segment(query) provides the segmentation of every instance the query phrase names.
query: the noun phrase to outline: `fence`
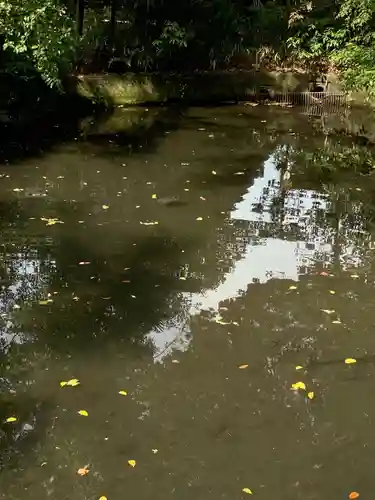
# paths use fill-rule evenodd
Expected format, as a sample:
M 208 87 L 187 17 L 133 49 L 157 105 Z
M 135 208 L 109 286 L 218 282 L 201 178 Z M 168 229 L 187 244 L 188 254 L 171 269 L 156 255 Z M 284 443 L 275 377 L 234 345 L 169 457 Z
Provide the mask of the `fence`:
M 272 96 L 272 100 L 282 105 L 294 105 L 302 108 L 301 111 L 307 114 L 320 116 L 324 113 L 334 113 L 344 109 L 348 108 L 349 104 L 347 95 L 343 93 L 315 92 L 285 92 L 281 93 L 276 93 Z

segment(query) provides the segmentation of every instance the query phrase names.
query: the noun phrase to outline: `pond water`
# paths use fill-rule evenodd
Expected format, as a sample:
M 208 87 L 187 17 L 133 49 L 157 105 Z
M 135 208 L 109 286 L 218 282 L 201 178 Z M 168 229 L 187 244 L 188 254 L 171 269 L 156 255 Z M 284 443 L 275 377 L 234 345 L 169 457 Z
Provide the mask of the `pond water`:
M 38 498 L 93 500 L 104 496 L 109 500 L 128 498 L 163 500 L 243 499 L 249 496 L 266 500 L 346 498 L 353 492 L 370 499 L 373 492 L 372 461 L 375 451 L 375 406 L 372 396 L 375 380 L 374 156 L 374 150 L 335 132 L 334 118 L 308 117 L 294 110 L 271 107 L 234 106 L 217 108 L 118 110 L 107 121 L 86 120 L 76 138 L 0 165 L 0 252 L 1 396 L 0 417 L 0 499 L 28 500 Z

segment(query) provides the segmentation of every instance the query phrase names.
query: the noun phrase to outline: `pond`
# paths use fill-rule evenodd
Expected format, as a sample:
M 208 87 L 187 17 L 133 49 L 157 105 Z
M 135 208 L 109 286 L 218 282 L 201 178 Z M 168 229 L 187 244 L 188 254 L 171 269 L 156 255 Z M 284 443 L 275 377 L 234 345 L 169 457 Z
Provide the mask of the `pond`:
M 0 425 L 0 499 L 28 500 L 39 498 L 88 500 L 101 499 L 205 500 L 254 498 L 288 500 L 356 497 L 371 498 L 373 487 L 371 465 L 375 450 L 375 403 L 371 403 L 375 377 L 375 285 L 374 234 L 375 208 L 374 148 L 335 130 L 348 117 L 307 116 L 297 110 L 274 107 L 226 106 L 215 108 L 117 110 L 111 117 L 84 120 L 78 133 L 41 151 L 16 156 L 0 165 L 1 248 L 0 253 L 1 394 Z

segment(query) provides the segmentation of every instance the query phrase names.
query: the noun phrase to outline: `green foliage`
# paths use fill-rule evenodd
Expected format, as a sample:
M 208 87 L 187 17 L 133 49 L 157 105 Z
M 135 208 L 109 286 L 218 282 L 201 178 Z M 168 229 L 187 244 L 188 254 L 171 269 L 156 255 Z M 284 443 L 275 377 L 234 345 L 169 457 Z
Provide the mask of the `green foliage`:
M 76 41 L 74 33 L 74 23 L 67 14 L 66 9 L 52 0 L 1 0 L 0 5 L 0 32 L 4 35 L 5 41 L 3 49 L 10 51 L 18 57 L 12 59 L 13 63 L 11 71 L 24 73 L 32 68 L 38 72 L 50 87 L 61 87 L 61 76 L 67 74 L 71 68 L 76 48 Z

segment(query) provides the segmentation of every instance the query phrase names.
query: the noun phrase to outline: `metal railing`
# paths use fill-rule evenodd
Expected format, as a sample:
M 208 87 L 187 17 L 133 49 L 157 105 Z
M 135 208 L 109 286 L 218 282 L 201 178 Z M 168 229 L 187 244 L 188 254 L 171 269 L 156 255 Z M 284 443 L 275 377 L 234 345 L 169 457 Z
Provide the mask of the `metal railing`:
M 349 106 L 348 97 L 345 93 L 315 92 L 284 92 L 282 93 L 276 93 L 272 96 L 272 100 L 282 105 L 291 105 L 301 107 L 301 111 L 307 114 L 320 115 L 323 113 L 333 113 L 348 107 Z

